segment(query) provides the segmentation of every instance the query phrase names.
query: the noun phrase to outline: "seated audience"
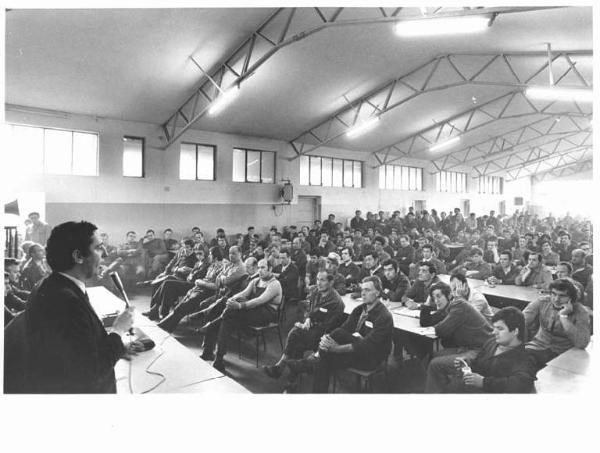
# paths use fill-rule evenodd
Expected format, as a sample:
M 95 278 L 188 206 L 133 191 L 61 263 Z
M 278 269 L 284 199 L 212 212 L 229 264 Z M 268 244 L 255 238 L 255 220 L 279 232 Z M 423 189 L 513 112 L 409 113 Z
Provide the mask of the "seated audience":
M 527 265 L 523 268 L 515 279 L 515 284 L 521 286 L 533 286 L 537 288 L 542 288 L 548 285 L 552 280 L 552 273 L 542 262 L 541 254 L 533 252 L 529 254 Z
M 298 288 L 299 272 L 297 266 L 291 259 L 291 251 L 287 248 L 282 248 L 279 252 L 279 256 L 281 261 L 279 265 L 273 267 L 273 274 L 279 281 L 282 287 L 283 295 L 288 301 L 297 298 Z
M 589 344 L 591 326 L 589 313 L 581 303 L 577 301 L 578 293 L 576 286 L 567 278 L 560 278 L 549 284 L 550 296 L 543 296 L 528 305 L 523 312 L 525 318 L 527 330 L 534 337 L 524 345 L 534 358 L 538 368 L 543 368 L 547 362 L 573 347 L 584 349 Z
M 28 253 L 29 259 L 21 272 L 21 282 L 23 289 L 30 291 L 43 279 L 52 273 L 45 261 L 45 257 L 46 255 L 44 247 L 40 244 L 34 243 L 29 249 Z
M 381 299 L 393 302 L 401 302 L 402 298 L 410 285 L 408 278 L 399 270 L 398 264 L 395 260 L 389 259 L 382 262 L 383 269 L 382 288 Z
M 122 260 L 120 267 L 118 271 L 126 289 L 132 290 L 136 282 L 143 280 L 144 274 L 144 270 L 143 251 L 140 243 L 136 239 L 136 234 L 133 230 L 126 233 L 126 240 L 124 243 L 120 244 L 117 250 L 117 254 Z
M 422 258 L 419 263 L 417 263 L 410 265 L 410 270 L 409 279 L 414 280 L 417 278 L 418 267 L 420 266 L 420 262 L 431 262 L 435 266 L 436 270 L 436 274 L 442 274 L 446 273 L 446 267 L 444 263 L 433 255 L 433 246 L 430 244 L 424 244 L 420 249 Z
M 492 322 L 494 338 L 489 338 L 475 358 L 457 357 L 454 362 L 457 373 L 445 389 L 441 383 L 441 393 L 529 393 L 533 391 L 536 369 L 534 361 L 530 354 L 526 352 L 524 344 L 525 338 L 525 322 L 523 313 L 515 307 L 507 307 L 498 311 L 492 318 Z
M 541 249 L 542 263 L 546 266 L 552 267 L 558 265 L 559 261 L 560 261 L 558 253 L 552 251 L 552 245 L 550 241 L 544 240 L 541 244 Z
M 263 260 L 258 263 L 258 271 L 259 277 L 251 281 L 245 289 L 227 300 L 226 307 L 221 316 L 221 323 L 212 322 L 206 333 L 203 356 L 210 355 L 211 351 L 206 349 L 214 344 L 216 338 L 217 347 L 215 359 L 213 366 L 221 372 L 225 372 L 225 363 L 224 359 L 227 352 L 229 339 L 232 333 L 237 329 L 247 326 L 264 326 L 277 321 L 278 309 L 282 299 L 282 290 L 279 281 L 274 277 L 267 261 Z
M 468 261 L 462 265 L 459 265 L 450 271 L 451 274 L 457 273 L 461 273 L 470 278 L 484 280 L 490 276 L 492 272 L 491 266 L 483 260 L 483 250 L 477 247 L 470 248 Z
M 171 260 L 175 255 L 179 249 L 180 245 L 178 241 L 172 237 L 174 231 L 170 228 L 168 228 L 163 231 L 163 241 L 169 257 L 168 259 Z
M 336 291 L 341 295 L 346 294 L 346 281 L 344 276 L 338 272 L 340 258 L 337 253 L 330 253 L 327 257 L 325 267 L 326 271 L 333 277 L 333 286 Z
M 321 338 L 317 354 L 312 359 L 315 368 L 313 389 L 314 393 L 326 393 L 328 389 L 330 376 L 335 370 L 350 367 L 366 370 L 374 369 L 386 360 L 391 350 L 392 341 L 393 321 L 392 315 L 380 300 L 382 289 L 380 278 L 376 276 L 370 276 L 362 280 L 361 287 L 362 303 L 354 309 L 343 324 Z M 299 365 L 295 370 L 302 369 L 304 365 Z
M 453 374 L 454 366 L 454 359 L 459 356 L 471 359 L 475 358 L 486 341 L 492 337 L 492 328 L 480 312 L 462 298 L 451 298 L 451 287 L 441 282 L 430 287 L 430 297 L 420 310 L 420 324 L 424 327 L 434 326 L 436 336 L 440 338 L 444 349 L 435 354 L 428 366 L 425 387 L 425 393 L 440 393 L 448 384 L 449 377 Z
M 407 308 L 415 310 L 420 309 L 422 305 L 426 300 L 430 292 L 430 288 L 441 281 L 437 276 L 437 270 L 435 266 L 432 262 L 422 262 L 418 264 L 418 269 L 417 278 L 402 297 L 402 301 Z
M 470 288 L 466 277 L 461 274 L 453 274 L 450 278 L 450 285 L 453 298 L 457 298 L 464 299 L 478 311 L 481 313 L 486 320 L 490 321 L 493 315 L 493 313 L 484 295 L 476 290 Z
M 10 276 L 8 272 L 4 272 L 4 315 L 5 313 L 4 324 L 5 326 L 19 313 L 26 309 L 26 298 L 25 300 L 20 297 L 18 293 L 14 291 L 13 287 L 10 282 Z
M 219 273 L 215 276 L 209 276 L 210 266 L 205 279 L 197 279 L 194 283 L 194 287 L 188 291 L 181 303 L 176 306 L 174 310 L 157 325 L 167 332 L 173 332 L 181 320 L 186 316 L 203 309 L 208 302 L 206 301 L 212 296 L 218 294 L 220 289 L 224 289 L 235 287 L 244 276 L 247 275 L 245 267 L 241 259 L 241 249 L 236 246 L 229 247 L 229 262 L 225 261 Z M 214 260 L 221 251 L 219 247 L 212 247 L 213 254 L 212 256 Z
M 344 247 L 341 251 L 341 262 L 338 268 L 338 272 L 345 278 L 346 287 L 357 284 L 359 280 L 360 270 L 356 264 L 354 264 L 352 260 L 353 254 L 352 248 Z
M 514 285 L 516 276 L 520 273 L 521 268 L 512 264 L 512 253 L 506 249 L 500 253 L 499 265 L 498 263 L 493 269 L 492 274 L 488 279 L 488 283 L 495 285 L 497 284 Z
M 40 214 L 37 212 L 32 212 L 28 214 L 28 218 L 31 222 L 31 226 L 26 230 L 25 241 L 31 241 L 35 243 L 39 244 L 44 247 L 50 235 L 52 228 L 46 223 L 40 220 Z
M 333 277 L 325 271 L 320 271 L 317 275 L 317 284 L 311 291 L 308 298 L 308 304 L 307 315 L 303 322 L 296 322 L 293 328 L 289 332 L 283 353 L 279 361 L 272 366 L 263 367 L 268 376 L 277 379 L 281 376 L 288 362 L 295 360 L 302 359 L 305 351 L 316 351 L 322 336 L 336 328 L 344 321 L 344 304 L 340 296 L 333 287 Z M 290 393 L 296 390 L 297 374 L 291 369 L 288 378 L 287 392 Z
M 204 251 L 200 244 L 196 244 L 193 251 L 196 261 L 193 267 L 187 276 L 186 280 L 182 280 L 173 277 L 163 280 L 152 294 L 151 303 L 151 310 L 142 314 L 153 320 L 157 320 L 168 315 L 172 307 L 179 297 L 183 296 L 191 289 L 195 286 L 195 281 L 204 278 L 208 270 L 209 264 L 208 259 L 205 258 Z
M 140 244 L 144 252 L 146 267 L 146 276 L 152 278 L 159 274 L 162 271 L 169 260 L 169 255 L 163 240 L 155 237 L 155 233 L 153 229 L 146 230 L 146 235 L 140 240 Z
M 578 282 L 585 288 L 587 285 L 589 279 L 593 272 L 592 266 L 586 264 L 586 255 L 584 251 L 580 249 L 574 249 L 572 252 L 571 262 L 572 266 L 572 272 L 571 277 Z

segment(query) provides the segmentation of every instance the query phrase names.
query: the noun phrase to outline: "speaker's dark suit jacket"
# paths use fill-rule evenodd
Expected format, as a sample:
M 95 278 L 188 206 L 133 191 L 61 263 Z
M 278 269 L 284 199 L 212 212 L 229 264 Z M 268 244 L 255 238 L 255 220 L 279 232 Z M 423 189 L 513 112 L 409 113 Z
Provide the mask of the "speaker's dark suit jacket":
M 108 334 L 90 304 L 88 298 L 75 283 L 62 275 L 54 272 L 37 286 L 31 296 L 25 314 L 24 372 L 23 389 L 24 393 L 116 393 L 114 366 L 124 352 L 124 347 L 119 335 L 114 333 Z

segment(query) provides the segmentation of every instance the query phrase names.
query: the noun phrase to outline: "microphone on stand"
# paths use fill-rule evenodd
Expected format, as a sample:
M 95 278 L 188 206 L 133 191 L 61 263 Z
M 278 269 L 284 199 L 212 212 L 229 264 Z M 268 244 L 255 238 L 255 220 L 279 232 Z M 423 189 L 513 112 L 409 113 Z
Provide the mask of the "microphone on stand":
M 109 275 L 115 286 L 121 295 L 125 303 L 127 309 L 131 308 L 130 307 L 130 303 L 121 280 L 117 272 L 111 272 Z M 134 330 L 132 326 L 129 330 L 129 335 L 134 335 Z
M 121 280 L 119 276 L 116 272 L 111 272 L 109 275 L 112 281 L 124 300 L 126 305 L 126 308 L 130 308 L 130 303 Z
M 118 273 L 112 271 L 109 275 L 115 286 L 121 295 L 126 304 L 126 308 L 129 309 L 131 306 L 123 285 Z M 138 335 L 138 341 L 142 343 L 146 351 L 151 349 L 155 347 L 155 344 L 153 340 L 146 336 L 141 331 L 141 335 L 142 336 Z M 133 326 L 129 329 L 129 333 L 132 337 L 135 335 Z

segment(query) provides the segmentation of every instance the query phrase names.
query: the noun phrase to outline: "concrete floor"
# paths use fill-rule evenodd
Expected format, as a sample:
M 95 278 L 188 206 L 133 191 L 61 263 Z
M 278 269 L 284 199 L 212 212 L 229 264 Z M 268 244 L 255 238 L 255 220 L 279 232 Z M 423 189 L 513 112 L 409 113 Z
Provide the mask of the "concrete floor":
M 282 393 L 286 385 L 285 375 L 277 381 L 269 377 L 262 370 L 263 365 L 271 365 L 278 360 L 282 352 L 276 331 L 272 330 L 266 334 L 266 351 L 261 342 L 259 350 L 259 368 L 256 367 L 255 341 L 254 337 L 242 338 L 242 357 L 238 358 L 237 343 L 233 338 L 230 352 L 225 357 L 227 374 L 241 385 L 253 393 Z M 400 361 L 391 355 L 388 364 L 388 372 L 387 383 L 384 374 L 376 375 L 373 380 L 373 393 L 422 393 L 424 386 L 424 370 L 419 360 L 406 360 Z M 202 336 L 195 333 L 183 322 L 172 335 L 199 356 L 202 352 Z M 359 391 L 356 378 L 348 373 L 341 373 L 336 389 L 336 393 L 353 393 Z M 137 294 L 131 294 L 130 298 L 133 305 L 141 312 L 148 310 L 150 303 L 150 289 L 143 289 Z M 287 333 L 298 319 L 296 305 L 291 305 L 286 308 L 286 317 L 282 331 L 282 336 L 284 343 Z M 298 393 L 311 393 L 312 383 L 312 377 L 307 375 L 302 378 L 298 389 Z

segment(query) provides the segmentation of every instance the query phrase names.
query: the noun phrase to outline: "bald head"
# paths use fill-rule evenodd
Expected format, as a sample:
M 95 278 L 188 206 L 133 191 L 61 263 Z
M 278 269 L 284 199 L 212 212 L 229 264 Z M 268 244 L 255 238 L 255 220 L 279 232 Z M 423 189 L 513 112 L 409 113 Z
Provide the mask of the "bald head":
M 252 275 L 256 273 L 257 271 L 258 263 L 255 257 L 250 257 L 245 260 L 244 264 L 248 275 Z

